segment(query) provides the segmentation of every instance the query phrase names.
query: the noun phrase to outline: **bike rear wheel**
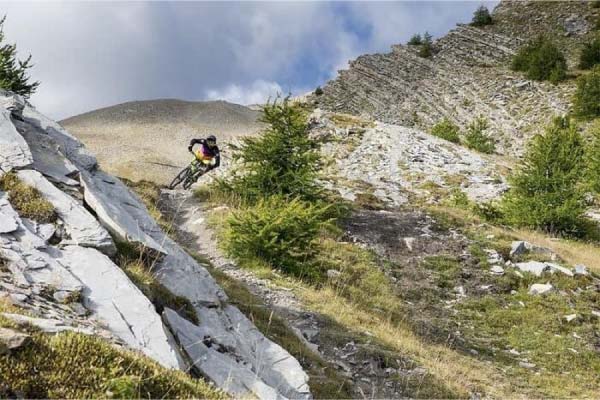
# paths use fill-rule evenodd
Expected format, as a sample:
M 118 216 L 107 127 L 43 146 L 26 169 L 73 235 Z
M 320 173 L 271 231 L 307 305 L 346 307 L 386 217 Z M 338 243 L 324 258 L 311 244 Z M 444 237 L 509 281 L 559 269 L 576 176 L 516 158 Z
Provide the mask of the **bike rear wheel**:
M 169 186 L 170 191 L 171 190 L 173 189 L 186 180 L 186 178 L 190 175 L 191 171 L 190 165 L 179 172 L 177 176 L 173 179 Z

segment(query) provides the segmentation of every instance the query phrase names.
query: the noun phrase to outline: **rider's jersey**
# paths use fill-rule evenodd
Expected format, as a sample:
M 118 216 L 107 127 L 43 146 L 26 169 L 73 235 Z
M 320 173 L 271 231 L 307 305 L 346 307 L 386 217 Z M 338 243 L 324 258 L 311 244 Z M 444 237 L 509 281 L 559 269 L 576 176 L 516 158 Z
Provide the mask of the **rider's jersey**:
M 189 146 L 193 146 L 195 144 L 201 144 L 201 147 L 196 151 L 196 155 L 198 159 L 207 164 L 214 162 L 214 168 L 218 167 L 220 164 L 220 150 L 216 145 L 211 148 L 207 143 L 205 139 L 192 139 Z

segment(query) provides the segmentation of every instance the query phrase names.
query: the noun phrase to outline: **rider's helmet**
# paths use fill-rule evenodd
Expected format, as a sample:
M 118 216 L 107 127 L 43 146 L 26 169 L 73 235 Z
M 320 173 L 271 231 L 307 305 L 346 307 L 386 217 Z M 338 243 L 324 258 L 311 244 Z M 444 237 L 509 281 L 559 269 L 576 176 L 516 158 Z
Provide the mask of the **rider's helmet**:
M 217 146 L 216 145 L 217 140 L 215 135 L 209 135 L 206 139 L 206 143 L 211 147 Z

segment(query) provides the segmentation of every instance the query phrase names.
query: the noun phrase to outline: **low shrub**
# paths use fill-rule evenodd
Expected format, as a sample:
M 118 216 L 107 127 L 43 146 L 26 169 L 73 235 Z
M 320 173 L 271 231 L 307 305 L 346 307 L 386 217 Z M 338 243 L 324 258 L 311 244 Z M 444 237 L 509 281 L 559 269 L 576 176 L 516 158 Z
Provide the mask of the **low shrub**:
M 493 22 L 492 18 L 489 12 L 488 8 L 481 4 L 474 13 L 472 20 L 471 25 L 479 27 L 487 25 L 491 25 Z
M 8 200 L 21 217 L 32 219 L 39 223 L 52 223 L 58 218 L 54 207 L 50 202 L 46 200 L 38 190 L 24 183 L 18 178 L 16 174 L 11 172 L 5 174 L 0 177 L 0 190 L 4 191 L 8 193 Z
M 596 37 L 590 41 L 586 43 L 581 51 L 579 61 L 579 68 L 584 69 L 590 69 L 599 64 L 600 64 L 600 35 L 596 35 Z
M 588 120 L 600 116 L 600 66 L 596 66 L 590 73 L 580 76 L 577 80 L 577 89 L 574 95 L 573 102 L 573 110 L 575 115 L 581 118 Z
M 549 80 L 554 83 L 558 83 L 566 78 L 567 67 L 566 60 L 561 50 L 550 40 L 540 35 L 539 37 L 522 47 L 513 58 L 511 66 L 513 70 L 525 72 L 527 78 L 540 81 Z
M 486 118 L 482 117 L 478 117 L 470 123 L 467 129 L 467 133 L 464 138 L 467 147 L 483 153 L 490 154 L 495 152 L 495 144 L 492 138 L 485 134 L 485 132 L 489 126 Z
M 289 200 L 281 196 L 274 196 L 260 200 L 256 205 L 234 212 L 227 221 L 227 231 L 225 235 L 225 248 L 231 256 L 239 260 L 246 260 L 256 258 L 263 260 L 275 268 L 292 275 L 310 280 L 319 279 L 321 273 L 311 262 L 316 253 L 317 249 L 315 241 L 321 231 L 329 226 L 331 221 L 327 219 L 330 206 L 319 203 L 310 203 L 297 198 Z
M 324 93 L 322 88 L 319 85 L 315 90 L 314 92 L 316 96 L 320 96 Z
M 547 130 L 544 135 L 538 135 L 534 137 L 524 158 L 524 163 L 518 172 L 510 178 L 511 188 L 501 201 L 501 208 L 506 222 L 512 225 L 538 229 L 554 234 L 560 234 L 572 236 L 585 236 L 588 230 L 584 214 L 585 210 L 584 193 L 582 182 L 584 174 L 584 143 L 575 126 L 567 119 L 558 118 Z
M 448 119 L 445 118 L 432 127 L 431 134 L 433 135 L 454 143 L 460 143 L 459 128 Z

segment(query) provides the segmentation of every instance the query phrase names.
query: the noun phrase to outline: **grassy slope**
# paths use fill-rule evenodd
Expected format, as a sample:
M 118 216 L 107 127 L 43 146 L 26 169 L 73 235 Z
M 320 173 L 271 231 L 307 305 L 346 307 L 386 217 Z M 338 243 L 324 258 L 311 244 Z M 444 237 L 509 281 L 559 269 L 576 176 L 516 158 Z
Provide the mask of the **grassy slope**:
M 423 337 L 406 318 L 410 315 L 404 294 L 392 293 L 391 285 L 369 254 L 353 245 L 324 238 L 322 255 L 327 263 L 336 263 L 339 270 L 357 272 L 361 279 L 351 279 L 352 274 L 344 276 L 343 285 L 330 282 L 320 286 L 309 285 L 289 277 L 283 280 L 276 274 L 270 274 L 268 267 L 255 260 L 239 260 L 241 266 L 251 268 L 262 277 L 291 288 L 309 310 L 322 314 L 357 336 L 366 331 L 372 333 L 382 347 L 412 360 L 428 370 L 428 382 L 405 382 L 405 394 L 412 397 L 464 397 L 471 393 L 482 393 L 495 397 L 593 397 L 599 387 L 600 358 L 593 346 L 597 321 L 590 315 L 600 301 L 597 291 L 586 278 L 572 279 L 554 275 L 538 279 L 526 275 L 522 281 L 511 276 L 495 277 L 487 273 L 486 257 L 482 257 L 482 248 L 495 248 L 504 254 L 511 241 L 520 238 L 537 238 L 539 243 L 546 241 L 559 249 L 559 255 L 582 254 L 581 247 L 591 254 L 600 251 L 596 245 L 565 241 L 554 241 L 537 232 L 511 231 L 493 226 L 494 238 L 487 239 L 490 227 L 482 226 L 476 217 L 458 208 L 439 208 L 434 209 L 437 218 L 445 222 L 447 228 L 459 229 L 474 241 L 469 251 L 483 259 L 477 266 L 482 284 L 490 284 L 499 289 L 488 296 L 473 296 L 456 307 L 456 315 L 446 322 L 459 330 L 466 347 L 480 350 L 474 355 L 446 342 L 444 337 Z M 450 289 L 459 284 L 464 266 L 453 258 L 428 258 L 421 266 L 432 271 L 433 283 L 443 289 Z M 530 283 L 550 281 L 560 291 L 550 296 L 533 296 L 526 293 Z M 226 216 L 214 214 L 212 226 L 222 233 Z M 576 312 L 579 317 L 574 323 L 567 324 L 563 316 Z M 518 362 L 525 359 L 537 366 L 533 369 L 522 368 Z M 506 357 L 506 348 L 520 351 L 521 357 Z
M 112 345 L 98 338 L 76 333 L 63 333 L 56 335 L 43 334 L 33 327 L 29 327 L 26 331 L 31 335 L 31 341 L 26 345 L 12 354 L 0 356 L 0 397 L 16 396 L 27 398 L 100 398 L 108 397 L 125 398 L 198 398 L 215 399 L 226 398 L 222 393 L 201 380 L 194 379 L 183 372 L 165 369 L 145 356 Z M 0 312 L 20 312 L 20 310 L 0 300 Z M 13 323 L 0 316 L 0 327 L 18 329 Z

